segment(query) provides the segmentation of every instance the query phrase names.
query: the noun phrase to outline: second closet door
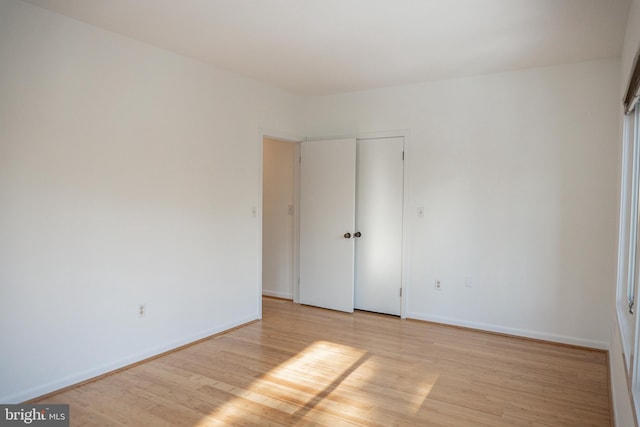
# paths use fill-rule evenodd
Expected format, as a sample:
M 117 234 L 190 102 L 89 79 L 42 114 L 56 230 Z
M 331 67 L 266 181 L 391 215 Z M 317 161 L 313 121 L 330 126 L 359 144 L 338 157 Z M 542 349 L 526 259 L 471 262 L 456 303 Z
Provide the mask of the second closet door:
M 404 140 L 401 136 L 396 138 L 362 139 L 357 140 L 356 222 L 356 236 L 355 259 L 355 308 L 364 310 L 396 315 L 401 313 L 402 244 L 404 160 L 403 161 Z

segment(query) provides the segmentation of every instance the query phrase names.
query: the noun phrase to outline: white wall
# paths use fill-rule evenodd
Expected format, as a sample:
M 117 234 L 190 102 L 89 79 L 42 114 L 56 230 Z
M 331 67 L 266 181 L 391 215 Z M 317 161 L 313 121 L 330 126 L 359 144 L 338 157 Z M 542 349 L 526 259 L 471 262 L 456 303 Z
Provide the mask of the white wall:
M 179 56 L 13 0 L 0 0 L 0 239 L 0 403 L 19 402 L 118 367 L 175 346 L 259 317 L 258 220 L 251 215 L 251 207 L 260 205 L 259 127 L 295 132 L 299 99 L 280 91 Z M 137 318 L 137 304 L 146 303 L 147 317 Z
M 263 256 L 262 271 L 262 295 L 293 299 L 294 243 L 294 215 L 289 213 L 289 206 L 294 206 L 295 176 L 295 164 L 297 148 L 297 143 L 287 141 L 264 138 L 263 151 L 263 229 L 262 252 Z
M 612 398 L 616 426 L 623 427 L 635 425 L 631 397 L 629 391 L 624 361 L 621 334 L 615 307 L 611 307 L 611 325 L 612 329 L 609 355 Z M 619 142 L 618 146 L 621 146 L 622 134 L 622 117 L 623 113 L 621 101 L 626 93 L 635 56 L 640 48 L 640 0 L 633 0 L 630 8 L 621 59 L 621 68 L 619 92 Z M 621 166 L 618 167 L 618 178 L 620 181 Z M 615 293 L 615 286 L 611 286 L 612 292 Z M 617 150 L 620 157 L 621 150 Z M 621 164 L 621 157 L 617 161 Z
M 574 64 L 307 99 L 304 107 L 307 136 L 324 136 L 393 129 L 410 129 L 410 175 L 411 235 L 407 284 L 407 317 L 438 321 L 607 349 L 610 337 L 611 284 L 615 282 L 618 162 L 619 60 L 605 60 Z M 417 219 L 416 207 L 424 206 L 424 219 Z M 470 276 L 473 288 L 464 288 L 465 276 Z M 435 279 L 442 281 L 443 291 L 434 290 Z

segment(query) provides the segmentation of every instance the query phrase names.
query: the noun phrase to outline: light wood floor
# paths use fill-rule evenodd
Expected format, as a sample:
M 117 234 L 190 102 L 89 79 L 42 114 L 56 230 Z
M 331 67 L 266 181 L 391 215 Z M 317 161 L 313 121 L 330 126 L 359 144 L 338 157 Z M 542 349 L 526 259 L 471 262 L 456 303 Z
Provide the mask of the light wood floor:
M 114 425 L 153 426 L 258 425 L 339 425 L 478 426 L 611 426 L 606 353 L 556 345 L 361 312 L 348 314 L 297 305 L 286 301 L 264 298 L 263 320 L 107 377 L 49 397 L 40 403 L 70 403 L 72 426 Z

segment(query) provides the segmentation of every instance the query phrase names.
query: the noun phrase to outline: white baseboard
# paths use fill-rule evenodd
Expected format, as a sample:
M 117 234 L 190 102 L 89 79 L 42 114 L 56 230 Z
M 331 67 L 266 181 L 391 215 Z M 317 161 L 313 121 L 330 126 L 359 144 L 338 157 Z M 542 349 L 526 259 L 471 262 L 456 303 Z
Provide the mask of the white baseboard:
M 262 295 L 265 296 L 280 298 L 287 299 L 293 299 L 293 294 L 284 292 L 274 291 L 263 289 L 262 291 Z
M 426 315 L 421 313 L 407 312 L 407 318 L 426 321 L 487 331 L 522 337 L 530 338 L 559 343 L 579 346 L 602 350 L 609 350 L 609 343 L 593 340 L 547 333 L 523 329 L 513 328 L 490 324 L 469 321 L 439 316 Z
M 129 357 L 123 358 L 116 361 L 57 380 L 46 384 L 41 385 L 10 395 L 4 396 L 0 396 L 0 401 L 4 404 L 15 404 L 27 401 L 91 379 L 125 367 L 205 338 L 215 335 L 248 323 L 258 319 L 257 315 L 227 323 L 215 328 L 201 332 L 167 344 L 156 347 Z
M 207 337 L 215 335 L 258 319 L 257 315 L 225 324 L 158 347 L 88 370 L 10 395 L 0 397 L 0 402 L 7 404 L 20 403 L 105 374 Z M 468 321 L 439 316 L 425 315 L 421 313 L 407 312 L 407 318 L 470 328 L 560 343 L 604 350 L 609 350 L 609 344 L 604 342 L 521 329 Z M 291 299 L 293 295 L 284 293 L 267 291 L 263 290 L 263 295 Z

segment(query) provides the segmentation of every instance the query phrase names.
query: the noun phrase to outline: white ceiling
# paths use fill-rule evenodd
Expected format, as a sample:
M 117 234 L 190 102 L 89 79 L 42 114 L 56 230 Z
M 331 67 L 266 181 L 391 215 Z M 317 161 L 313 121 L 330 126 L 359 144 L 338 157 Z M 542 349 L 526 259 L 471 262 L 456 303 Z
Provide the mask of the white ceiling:
M 620 56 L 630 0 L 24 0 L 31 3 L 114 32 L 128 36 L 303 95 L 316 95 L 414 83 L 432 80 Z

